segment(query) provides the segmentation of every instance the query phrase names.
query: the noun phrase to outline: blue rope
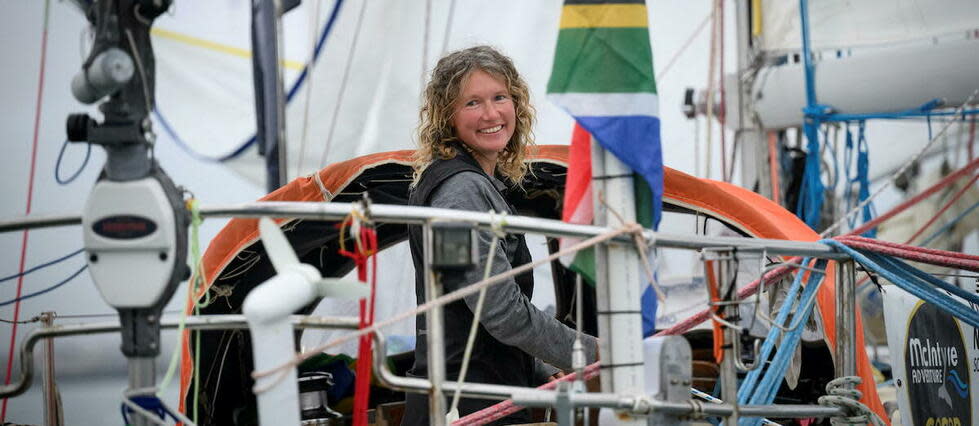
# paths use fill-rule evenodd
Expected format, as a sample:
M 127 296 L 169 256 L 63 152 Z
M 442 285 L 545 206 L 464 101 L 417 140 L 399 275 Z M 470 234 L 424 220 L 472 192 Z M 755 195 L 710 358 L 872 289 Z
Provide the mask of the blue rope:
M 67 185 L 73 182 L 84 170 L 90 158 L 92 149 L 90 143 L 86 143 L 86 153 L 82 163 L 76 172 L 66 179 L 61 179 L 60 174 L 61 163 L 63 158 L 63 156 L 69 141 L 66 139 L 63 143 L 59 151 L 59 152 L 54 169 L 54 176 L 57 183 L 61 185 Z
M 19 273 L 14 274 L 4 277 L 0 278 L 0 282 L 4 282 L 16 278 L 27 275 L 33 272 L 47 267 L 58 263 L 68 259 L 84 251 L 84 247 L 61 257 L 45 263 L 38 265 Z
M 772 403 L 791 360 L 800 341 L 804 327 L 797 327 L 786 333 L 772 361 L 766 370 L 765 374 L 756 388 L 752 396 L 747 399 L 750 404 L 768 404 Z M 820 272 L 811 272 L 808 283 L 804 288 L 800 305 L 805 309 L 795 314 L 799 317 L 800 324 L 807 322 L 811 314 L 818 288 L 822 282 L 824 274 Z M 759 425 L 762 420 L 756 417 L 744 417 L 738 425 Z M 820 270 L 825 269 L 827 260 L 819 258 L 814 267 Z M 799 275 L 803 275 L 800 271 Z
M 956 224 L 978 207 L 979 207 L 979 202 L 977 202 L 971 206 L 958 215 L 950 221 L 937 230 L 925 239 L 921 246 L 927 246 L 936 238 L 942 235 L 947 232 Z
M 88 266 L 87 264 L 80 268 L 80 269 L 64 280 L 52 286 L 34 293 L 27 294 L 4 302 L 0 302 L 0 307 L 15 303 L 19 301 L 25 300 L 34 297 L 39 296 L 52 291 L 60 287 L 69 282 L 84 271 Z
M 784 326 L 799 291 L 804 273 L 800 271 L 797 272 L 784 300 L 783 304 L 777 314 L 774 323 L 780 326 Z M 739 404 L 746 404 L 753 391 L 761 375 L 762 369 L 758 368 L 749 372 L 741 384 L 737 395 Z M 775 346 L 775 342 L 778 338 L 782 330 L 778 327 L 770 325 L 770 329 L 761 347 L 757 362 L 764 362 L 768 360 Z M 802 265 L 808 265 L 810 258 L 805 258 L 799 263 Z
M 950 298 L 948 294 L 955 294 L 970 302 L 979 304 L 979 298 L 934 277 L 925 278 L 926 274 L 902 262 L 892 261 L 881 255 L 862 251 L 851 248 L 836 240 L 821 240 L 820 242 L 848 255 L 868 270 L 879 275 L 893 283 L 900 288 L 958 318 L 974 327 L 979 327 L 979 312 Z M 934 287 L 936 286 L 949 293 L 943 293 Z
M 144 409 L 158 416 L 161 420 L 165 420 L 167 415 L 177 422 L 181 420 L 175 416 L 157 396 L 153 395 L 136 395 L 129 397 L 129 400 Z M 130 424 L 130 420 L 128 414 L 133 411 L 130 407 L 123 403 L 121 406 L 121 410 L 123 418 L 125 424 Z
M 816 229 L 820 223 L 825 187 L 820 176 L 820 147 L 818 135 L 818 124 L 808 119 L 804 126 L 805 135 L 807 139 L 807 152 L 805 166 L 799 197 L 796 208 L 796 215 L 811 228 Z
M 930 117 L 947 116 L 962 116 L 979 115 L 979 109 L 965 109 L 959 112 L 953 111 L 931 111 L 925 112 L 914 110 L 909 111 L 890 113 L 846 114 L 827 114 L 821 117 L 821 121 L 832 122 L 844 122 L 861 121 L 875 119 L 892 119 L 897 120 L 923 117 L 927 119 Z
M 176 143 L 180 148 L 196 159 L 207 162 L 225 162 L 239 156 L 258 140 L 255 133 L 231 152 L 217 157 L 208 156 L 195 151 L 184 141 L 180 137 L 175 130 L 165 118 L 157 105 L 154 105 L 154 115 L 165 131 Z M 332 10 L 329 18 L 320 34 L 315 47 L 312 62 L 316 62 L 319 57 L 328 36 L 331 32 L 339 13 L 343 0 L 337 0 Z M 290 102 L 299 91 L 307 76 L 310 64 L 306 64 L 286 95 L 286 103 Z
M 865 136 L 865 122 L 861 121 L 858 130 L 857 153 L 857 178 L 859 182 L 859 189 L 858 198 L 861 203 L 868 199 L 870 195 L 869 164 L 869 145 Z M 876 215 L 874 203 L 872 201 L 863 207 L 863 222 L 866 223 L 871 221 Z M 877 234 L 877 229 L 876 227 L 862 234 L 862 236 L 870 238 L 875 238 Z
M 846 129 L 846 142 L 844 156 L 846 179 L 844 190 L 844 199 L 846 203 L 846 211 L 849 212 L 856 203 L 852 194 L 854 183 L 858 188 L 857 203 L 861 203 L 869 197 L 869 150 L 865 135 L 865 121 L 860 121 L 858 125 L 858 134 L 856 144 L 854 144 L 848 122 Z M 863 218 L 863 223 L 869 222 L 876 214 L 872 201 L 862 208 Z M 857 220 L 855 216 L 847 215 L 847 219 L 851 229 L 857 227 Z M 875 239 L 877 228 L 864 232 L 862 236 Z M 851 173 L 854 153 L 856 151 L 856 176 L 851 177 Z

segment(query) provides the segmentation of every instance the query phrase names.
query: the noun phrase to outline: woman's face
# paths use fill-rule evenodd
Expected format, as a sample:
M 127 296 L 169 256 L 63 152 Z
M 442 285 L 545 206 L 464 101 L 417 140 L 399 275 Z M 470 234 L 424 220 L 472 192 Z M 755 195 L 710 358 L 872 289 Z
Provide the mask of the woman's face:
M 495 163 L 497 156 L 507 145 L 514 132 L 515 120 L 515 107 L 506 85 L 503 81 L 482 70 L 475 70 L 466 78 L 454 108 L 452 124 L 459 139 L 480 156 Z

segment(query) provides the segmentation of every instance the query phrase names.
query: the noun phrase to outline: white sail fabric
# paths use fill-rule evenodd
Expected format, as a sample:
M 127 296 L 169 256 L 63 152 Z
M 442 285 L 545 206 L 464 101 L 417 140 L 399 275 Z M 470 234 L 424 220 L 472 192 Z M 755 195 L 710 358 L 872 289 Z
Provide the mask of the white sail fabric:
M 865 0 L 858 1 L 841 0 L 817 0 L 809 2 L 810 39 L 813 50 L 844 48 L 905 42 L 958 34 L 964 36 L 966 32 L 979 28 L 979 4 L 974 0 Z M 797 51 L 801 49 L 799 2 L 788 0 L 765 0 L 761 7 L 762 25 L 760 39 L 760 48 L 765 51 Z
M 537 140 L 541 143 L 568 143 L 573 122 L 566 114 L 543 99 L 555 43 L 562 1 L 530 2 L 515 0 L 475 3 L 445 0 L 426 2 L 343 2 L 312 73 L 286 108 L 286 124 L 288 175 L 290 179 L 316 171 L 328 164 L 375 152 L 413 148 L 422 83 L 444 50 L 449 51 L 479 44 L 494 45 L 511 57 L 531 87 L 534 104 L 538 111 Z M 157 22 L 154 38 L 158 70 L 158 103 L 161 115 L 191 150 L 213 158 L 229 154 L 254 134 L 255 127 L 250 56 L 249 1 L 182 2 L 172 15 Z M 311 52 L 310 19 L 316 2 L 308 1 L 282 18 L 285 91 L 292 88 Z M 264 161 L 253 147 L 226 164 L 259 186 L 265 182 Z M 316 32 L 317 38 L 334 8 L 335 1 L 321 1 Z M 306 113 L 307 84 L 311 84 L 311 103 Z

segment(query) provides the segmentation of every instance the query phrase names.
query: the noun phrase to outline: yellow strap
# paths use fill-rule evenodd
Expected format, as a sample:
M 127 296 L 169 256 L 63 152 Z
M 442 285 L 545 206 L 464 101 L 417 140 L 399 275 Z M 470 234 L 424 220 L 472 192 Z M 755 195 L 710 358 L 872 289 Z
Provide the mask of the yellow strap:
M 172 31 L 154 27 L 150 32 L 154 36 L 171 40 L 187 44 L 193 46 L 234 56 L 251 59 L 253 53 L 249 50 L 219 43 Z M 293 70 L 302 70 L 304 66 L 303 62 L 283 59 L 279 61 L 283 67 Z

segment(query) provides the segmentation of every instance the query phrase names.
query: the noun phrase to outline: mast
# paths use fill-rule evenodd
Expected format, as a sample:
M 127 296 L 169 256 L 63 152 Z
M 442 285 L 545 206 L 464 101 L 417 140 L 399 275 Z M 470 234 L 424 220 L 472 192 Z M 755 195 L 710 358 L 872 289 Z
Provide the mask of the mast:
M 597 322 L 600 339 L 601 387 L 603 392 L 620 393 L 640 393 L 644 391 L 644 364 L 641 308 L 642 280 L 638 255 L 632 245 L 599 244 L 595 251 L 596 277 Z M 636 221 L 632 171 L 612 154 L 606 151 L 593 138 L 592 143 L 592 167 L 595 222 L 597 226 L 621 226 L 620 220 L 629 223 Z M 617 417 L 616 424 L 631 425 L 646 424 L 645 419 L 635 417 L 627 419 Z

